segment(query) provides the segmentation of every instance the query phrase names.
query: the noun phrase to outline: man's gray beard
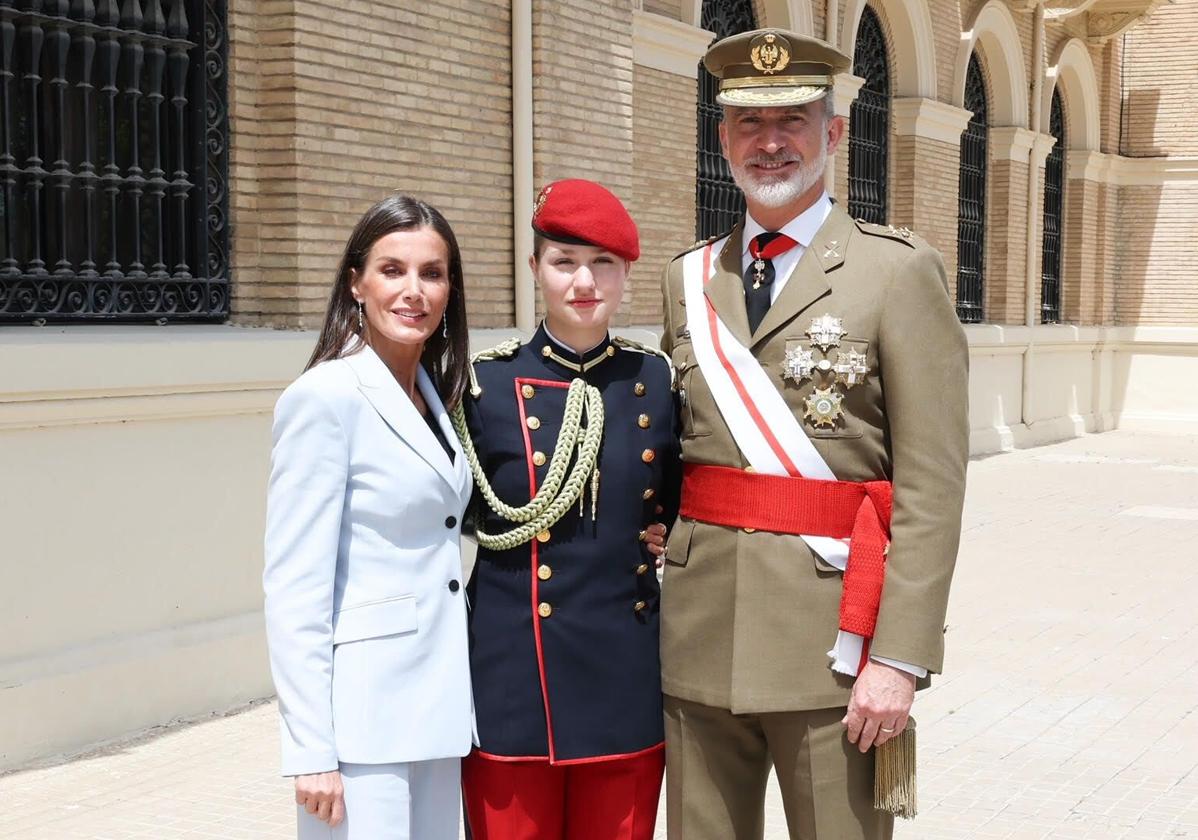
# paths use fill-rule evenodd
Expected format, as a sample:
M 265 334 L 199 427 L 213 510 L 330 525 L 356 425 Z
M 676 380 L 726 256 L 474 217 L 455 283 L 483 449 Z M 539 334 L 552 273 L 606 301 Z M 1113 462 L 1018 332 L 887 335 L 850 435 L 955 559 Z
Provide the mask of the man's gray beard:
M 799 162 L 799 166 L 791 177 L 783 181 L 773 180 L 762 183 L 754 180 L 748 166 L 729 165 L 734 181 L 749 200 L 769 208 L 782 207 L 797 200 L 823 179 L 827 158 L 826 148 L 821 147 L 818 158 L 809 162 Z

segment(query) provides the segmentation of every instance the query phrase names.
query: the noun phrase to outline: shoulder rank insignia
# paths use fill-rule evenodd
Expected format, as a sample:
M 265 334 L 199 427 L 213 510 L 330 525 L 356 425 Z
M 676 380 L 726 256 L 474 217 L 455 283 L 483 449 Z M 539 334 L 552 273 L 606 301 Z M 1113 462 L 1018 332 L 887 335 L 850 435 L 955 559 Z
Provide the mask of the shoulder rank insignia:
M 476 363 L 513 357 L 521 346 L 521 342 L 517 337 L 506 340 L 495 346 L 472 354 L 468 370 L 472 396 L 476 399 L 480 397 L 483 390 L 478 381 L 474 367 Z
M 863 233 L 886 238 L 902 242 L 912 247 L 916 247 L 921 240 L 912 230 L 906 227 L 897 227 L 891 224 L 882 225 L 868 222 L 863 219 L 856 219 L 856 224 Z
M 612 344 L 622 349 L 658 357 L 664 360 L 670 373 L 671 384 L 675 383 L 676 373 L 670 356 L 658 348 L 630 339 L 619 336 L 613 336 Z

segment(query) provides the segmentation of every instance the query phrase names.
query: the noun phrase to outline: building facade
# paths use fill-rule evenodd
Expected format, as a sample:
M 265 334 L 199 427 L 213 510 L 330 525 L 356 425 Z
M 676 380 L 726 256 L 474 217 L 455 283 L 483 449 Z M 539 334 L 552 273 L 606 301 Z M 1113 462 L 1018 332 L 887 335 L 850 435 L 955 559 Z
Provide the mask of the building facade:
M 625 199 L 640 227 L 643 247 L 623 304 L 621 327 L 644 332 L 659 328 L 661 268 L 697 238 L 724 230 L 741 205 L 718 154 L 710 84 L 698 62 L 713 35 L 772 25 L 822 37 L 854 57 L 854 72 L 837 80 L 836 110 L 850 119 L 850 137 L 829 168 L 828 189 L 857 216 L 914 230 L 942 251 L 971 348 L 973 449 L 978 453 L 1119 427 L 1191 431 L 1198 422 L 1198 395 L 1177 385 L 1193 377 L 1198 353 L 1198 125 L 1191 94 L 1198 57 L 1197 0 L 812 0 L 129 0 L 0 2 L 4 248 L 0 270 L 0 457 L 6 479 L 0 524 L 7 536 L 0 568 L 21 604 L 1 614 L 0 768 L 270 693 L 260 615 L 261 529 L 272 401 L 307 359 L 344 240 L 364 208 L 393 189 L 418 194 L 444 211 L 463 244 L 471 325 L 477 345 L 535 326 L 539 306 L 527 269 L 532 201 L 541 184 L 561 177 L 593 177 Z

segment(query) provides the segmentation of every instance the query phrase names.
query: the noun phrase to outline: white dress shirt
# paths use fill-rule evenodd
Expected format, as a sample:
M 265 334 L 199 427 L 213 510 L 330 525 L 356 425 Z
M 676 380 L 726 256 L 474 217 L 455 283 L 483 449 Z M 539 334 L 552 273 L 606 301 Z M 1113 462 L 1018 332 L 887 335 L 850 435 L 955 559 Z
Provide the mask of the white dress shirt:
M 789 221 L 779 231 L 799 244 L 773 259 L 775 278 L 771 286 L 771 305 L 775 302 L 800 259 L 831 212 L 832 202 L 825 191 L 811 207 Z M 746 213 L 742 243 L 742 278 L 754 259 L 748 249 L 752 238 L 769 231 L 752 217 L 751 213 Z M 872 660 L 901 670 L 920 678 L 927 677 L 927 669 L 920 666 L 882 657 L 871 656 Z

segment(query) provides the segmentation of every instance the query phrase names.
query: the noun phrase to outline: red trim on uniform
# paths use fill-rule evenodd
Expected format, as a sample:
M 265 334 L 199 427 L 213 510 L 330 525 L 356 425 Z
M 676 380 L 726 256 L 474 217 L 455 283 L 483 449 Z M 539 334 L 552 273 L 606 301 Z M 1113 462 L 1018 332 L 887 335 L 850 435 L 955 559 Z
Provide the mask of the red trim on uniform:
M 547 756 L 505 756 L 493 754 L 476 748 L 471 753 L 483 758 L 492 761 L 514 763 L 546 763 L 556 766 L 570 766 L 638 758 L 665 749 L 664 741 L 647 748 L 633 752 L 617 754 L 607 754 L 576 759 L 552 760 Z
M 539 598 L 539 580 L 537 573 L 539 562 L 539 543 L 534 536 L 531 542 L 530 556 L 531 560 L 531 609 L 534 631 L 534 637 L 541 689 L 545 713 L 549 759 L 551 763 L 555 752 L 552 719 L 540 625 L 541 619 L 538 612 Z M 536 495 L 537 489 L 535 466 L 532 460 L 533 452 L 522 391 L 522 386 L 526 384 L 534 386 L 568 388 L 570 384 L 539 379 L 515 378 L 514 383 L 521 427 L 526 451 L 526 460 L 529 472 L 530 500 Z
M 801 476 L 801 473 L 791 460 L 760 413 L 736 371 L 727 358 L 720 343 L 718 330 L 716 325 L 718 319 L 710 298 L 705 295 L 708 320 L 713 346 L 719 360 L 727 372 L 742 401 L 745 405 L 758 428 L 788 473 L 793 476 Z M 710 277 L 711 254 L 713 245 L 708 244 L 704 254 L 704 277 Z

